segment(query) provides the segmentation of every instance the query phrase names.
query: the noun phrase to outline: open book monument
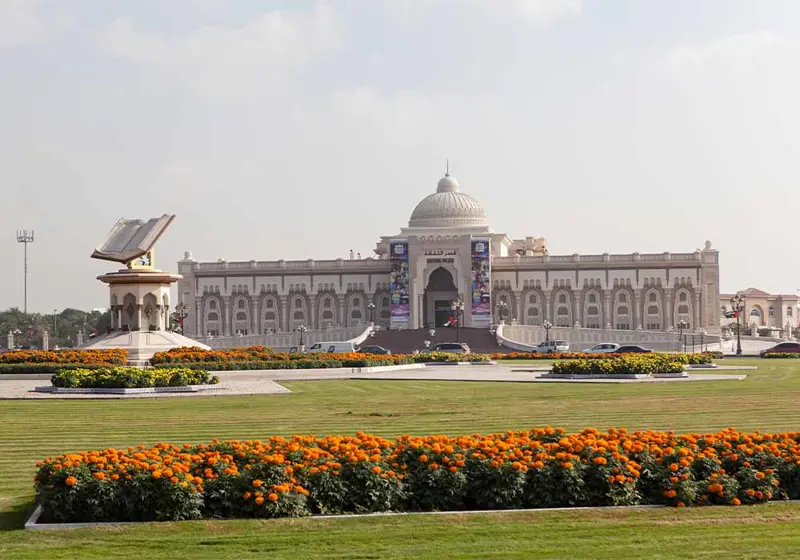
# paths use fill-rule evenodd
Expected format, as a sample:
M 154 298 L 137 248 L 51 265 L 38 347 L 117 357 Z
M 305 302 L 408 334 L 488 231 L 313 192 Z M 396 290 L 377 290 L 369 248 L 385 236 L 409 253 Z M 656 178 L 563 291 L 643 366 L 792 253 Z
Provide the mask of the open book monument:
M 174 219 L 174 215 L 165 215 L 145 221 L 141 220 L 120 219 L 112 229 L 102 244 L 95 249 L 92 258 L 124 264 L 125 268 L 99 276 L 98 279 L 107 284 L 110 290 L 111 327 L 108 333 L 93 340 L 83 347 L 88 349 L 119 348 L 128 350 L 130 365 L 146 365 L 154 353 L 172 348 L 185 346 L 208 347 L 171 330 L 172 320 L 170 294 L 170 286 L 183 276 L 155 269 L 154 251 L 155 245 Z

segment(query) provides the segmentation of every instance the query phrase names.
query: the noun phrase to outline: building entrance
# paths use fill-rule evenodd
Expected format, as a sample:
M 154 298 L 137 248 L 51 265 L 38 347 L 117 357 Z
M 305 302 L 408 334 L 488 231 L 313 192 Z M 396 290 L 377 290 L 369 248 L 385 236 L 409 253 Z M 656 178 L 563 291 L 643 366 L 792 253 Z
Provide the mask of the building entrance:
M 425 291 L 423 315 L 424 325 L 428 328 L 435 328 L 444 326 L 453 315 L 450 304 L 458 298 L 458 292 L 453 279 L 452 273 L 443 267 L 439 267 L 431 274 Z

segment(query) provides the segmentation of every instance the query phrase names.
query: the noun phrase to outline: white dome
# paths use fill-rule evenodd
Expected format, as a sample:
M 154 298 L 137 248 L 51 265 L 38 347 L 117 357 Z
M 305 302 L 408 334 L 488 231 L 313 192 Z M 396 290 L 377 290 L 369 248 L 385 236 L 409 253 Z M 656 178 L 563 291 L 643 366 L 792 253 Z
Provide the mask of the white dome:
M 469 226 L 488 226 L 488 220 L 484 210 L 476 200 L 467 194 L 459 191 L 456 179 L 447 174 L 438 182 L 437 192 L 426 197 L 415 208 L 409 221 L 409 227 L 446 227 Z

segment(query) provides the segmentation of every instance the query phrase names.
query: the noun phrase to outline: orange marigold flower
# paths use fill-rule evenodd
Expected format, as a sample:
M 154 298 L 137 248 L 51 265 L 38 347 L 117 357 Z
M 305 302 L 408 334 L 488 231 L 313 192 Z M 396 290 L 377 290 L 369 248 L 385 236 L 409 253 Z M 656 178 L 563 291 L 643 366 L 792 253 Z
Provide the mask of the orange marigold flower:
M 247 500 L 251 498 L 252 496 L 251 492 L 247 491 L 245 492 L 244 492 L 242 496 L 244 500 Z
M 741 501 L 737 498 L 733 498 L 733 499 L 731 502 L 732 505 L 737 506 L 741 505 Z
M 371 470 L 373 474 L 380 474 L 382 471 L 381 467 L 377 466 L 373 466 Z
M 268 495 L 268 499 L 273 502 L 277 502 L 279 498 L 279 495 L 276 493 L 271 493 Z
M 162 476 L 162 471 L 158 470 L 156 470 L 152 472 L 151 475 L 153 479 L 160 479 Z
M 68 476 L 65 481 L 66 485 L 71 487 L 75 485 L 77 483 L 77 479 L 73 476 Z
M 427 455 L 423 454 L 419 456 L 418 460 L 423 463 L 426 463 L 429 459 Z
M 174 476 L 170 477 L 170 482 L 173 484 L 177 484 L 179 481 L 178 477 Z
M 258 505 L 262 505 L 264 503 L 264 499 L 263 497 L 259 497 L 255 499 L 255 503 Z
M 262 486 L 262 481 L 258 479 L 252 481 L 252 486 L 256 488 L 258 488 Z
M 95 472 L 94 474 L 93 472 L 93 477 L 98 480 L 104 480 L 105 478 L 105 473 L 99 472 Z

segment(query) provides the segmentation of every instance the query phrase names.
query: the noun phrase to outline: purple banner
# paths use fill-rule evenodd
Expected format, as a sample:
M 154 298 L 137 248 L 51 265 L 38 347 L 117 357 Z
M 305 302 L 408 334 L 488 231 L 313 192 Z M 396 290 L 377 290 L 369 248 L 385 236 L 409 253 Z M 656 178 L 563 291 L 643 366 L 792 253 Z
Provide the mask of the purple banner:
M 472 315 L 473 319 L 489 321 L 491 317 L 490 290 L 490 246 L 489 239 L 473 239 L 471 243 L 472 279 Z
M 390 275 L 391 309 L 390 323 L 408 323 L 410 319 L 409 290 L 409 268 L 408 243 L 404 241 L 402 242 L 390 242 L 390 251 L 391 271 Z

